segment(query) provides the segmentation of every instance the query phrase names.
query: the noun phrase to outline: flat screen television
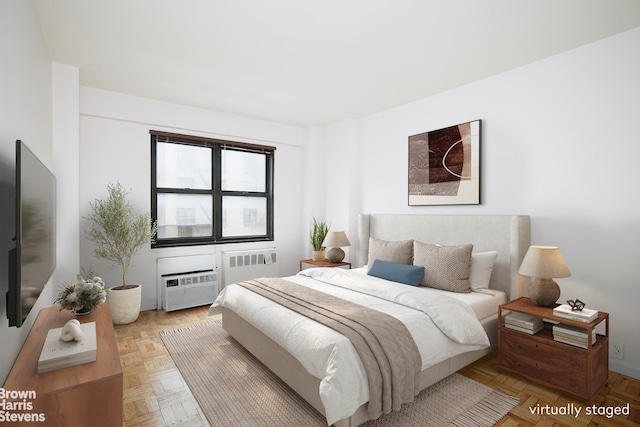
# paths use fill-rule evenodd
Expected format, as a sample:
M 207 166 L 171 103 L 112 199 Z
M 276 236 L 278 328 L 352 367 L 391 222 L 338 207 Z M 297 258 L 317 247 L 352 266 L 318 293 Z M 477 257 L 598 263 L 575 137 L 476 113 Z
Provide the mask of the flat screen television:
M 9 326 L 21 326 L 53 273 L 56 263 L 56 177 L 21 140 L 16 140 L 16 162 L 15 239 L 16 245 L 9 253 L 9 283 L 6 310 Z

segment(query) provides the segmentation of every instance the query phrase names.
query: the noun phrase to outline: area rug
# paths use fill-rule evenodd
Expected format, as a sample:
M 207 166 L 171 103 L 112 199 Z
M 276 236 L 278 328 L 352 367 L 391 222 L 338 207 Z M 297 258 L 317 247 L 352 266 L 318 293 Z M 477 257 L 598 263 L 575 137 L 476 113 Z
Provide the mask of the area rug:
M 301 398 L 224 331 L 220 321 L 212 321 L 184 328 L 161 332 L 161 337 L 172 358 L 212 426 L 296 426 L 305 427 L 326 426 L 326 419 Z M 404 405 L 402 410 L 365 423 L 362 427 L 433 426 L 491 426 L 506 414 L 518 403 L 517 399 L 503 394 L 458 374 L 453 374 L 420 393 L 413 402 Z

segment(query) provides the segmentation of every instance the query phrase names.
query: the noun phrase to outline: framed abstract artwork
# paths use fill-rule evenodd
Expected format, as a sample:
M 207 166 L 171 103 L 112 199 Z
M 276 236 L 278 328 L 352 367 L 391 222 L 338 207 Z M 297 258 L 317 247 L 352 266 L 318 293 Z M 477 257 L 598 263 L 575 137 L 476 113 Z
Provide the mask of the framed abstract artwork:
M 409 162 L 408 167 L 408 202 L 410 206 L 480 204 L 480 119 L 441 129 L 410 136 L 408 143 Z

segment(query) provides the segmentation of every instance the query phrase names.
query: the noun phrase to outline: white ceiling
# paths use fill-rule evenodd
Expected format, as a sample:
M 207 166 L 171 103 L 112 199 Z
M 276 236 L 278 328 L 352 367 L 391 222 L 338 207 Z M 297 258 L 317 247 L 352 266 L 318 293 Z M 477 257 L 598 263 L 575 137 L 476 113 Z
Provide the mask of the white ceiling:
M 640 0 L 193 0 L 35 0 L 44 37 L 52 60 L 79 67 L 81 85 L 297 125 L 324 124 L 347 118 L 355 118 L 388 109 L 468 83 L 640 26 Z

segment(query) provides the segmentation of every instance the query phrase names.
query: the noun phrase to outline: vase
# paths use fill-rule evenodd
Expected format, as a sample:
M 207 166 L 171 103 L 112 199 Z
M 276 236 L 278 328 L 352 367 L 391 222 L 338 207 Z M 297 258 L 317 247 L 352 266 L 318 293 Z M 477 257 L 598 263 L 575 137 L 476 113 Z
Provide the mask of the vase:
M 137 284 L 133 285 L 128 285 L 127 287 L 119 286 L 110 287 L 108 291 L 108 297 L 110 313 L 112 318 L 112 322 L 116 325 L 122 325 L 131 323 L 138 319 L 141 305 L 141 285 Z
M 324 250 L 316 251 L 314 249 L 312 256 L 312 260 L 315 261 L 323 261 L 325 258 L 325 252 Z
M 84 308 L 80 310 L 76 310 L 75 313 L 76 316 L 82 316 L 90 314 L 93 312 L 93 308 L 89 309 L 84 309 Z

